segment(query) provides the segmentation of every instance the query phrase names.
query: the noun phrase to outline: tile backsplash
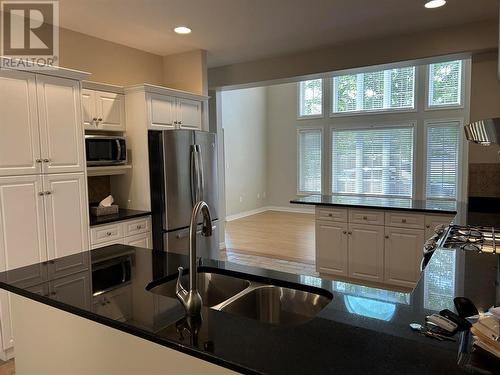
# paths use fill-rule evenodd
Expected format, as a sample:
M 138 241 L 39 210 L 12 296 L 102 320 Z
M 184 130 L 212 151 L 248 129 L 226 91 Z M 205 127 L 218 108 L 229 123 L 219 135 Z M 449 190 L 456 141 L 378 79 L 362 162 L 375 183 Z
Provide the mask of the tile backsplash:
M 500 163 L 471 163 L 469 166 L 469 180 L 468 195 L 474 197 L 500 197 Z

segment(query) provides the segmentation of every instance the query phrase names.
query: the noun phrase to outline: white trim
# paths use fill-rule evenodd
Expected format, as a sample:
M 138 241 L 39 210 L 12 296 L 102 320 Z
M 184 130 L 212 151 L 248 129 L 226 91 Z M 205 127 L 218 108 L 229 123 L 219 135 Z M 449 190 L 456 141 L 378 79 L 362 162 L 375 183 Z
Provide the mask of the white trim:
M 317 119 L 321 119 L 325 117 L 325 79 L 321 78 L 313 78 L 315 79 L 310 79 L 297 82 L 297 96 L 296 94 L 297 100 L 297 120 Z M 321 114 L 305 115 L 301 115 L 303 97 L 303 93 L 302 86 L 303 82 L 312 80 L 321 80 Z
M 85 89 L 101 91 L 120 94 L 125 94 L 124 86 L 120 86 L 104 83 L 99 82 L 85 81 L 86 80 L 82 81 L 82 88 Z
M 12 65 L 6 62 L 9 61 L 23 60 L 2 56 L 0 56 L 0 62 L 2 66 L 1 70 L 17 70 L 30 72 L 36 74 L 51 76 L 76 80 L 81 81 L 89 77 L 93 74 L 91 73 L 77 70 L 56 66 L 48 68 L 38 69 L 28 69 L 30 68 L 25 69 L 21 67 L 18 68 L 9 66 Z
M 173 96 L 180 98 L 198 100 L 202 101 L 207 100 L 210 98 L 209 96 L 201 95 L 189 92 L 182 90 L 174 89 L 162 86 L 147 84 L 140 84 L 138 85 L 129 86 L 124 89 L 126 94 L 139 91 L 140 92 L 144 92 L 162 95 Z
M 466 77 L 468 68 L 468 61 L 470 60 L 462 59 L 463 60 L 457 59 L 461 61 L 460 72 L 460 104 L 452 104 L 430 105 L 431 82 L 430 71 L 432 65 L 436 63 L 433 63 L 426 65 L 425 74 L 425 94 L 424 111 L 456 110 L 465 109 L 466 89 L 465 83 L 468 77 Z M 441 63 L 451 61 L 457 61 L 457 60 L 447 60 L 449 61 L 436 62 Z
M 246 217 L 257 214 L 267 211 L 267 207 L 264 207 L 266 206 L 255 209 L 246 211 L 231 215 L 227 216 L 226 217 L 226 222 L 228 222 L 232 221 Z
M 232 215 L 226 217 L 226 222 L 228 222 L 240 219 L 246 217 L 269 211 L 287 212 L 292 213 L 314 214 L 315 210 L 313 209 L 315 208 L 301 207 L 305 205 L 296 204 L 300 207 L 278 206 L 266 206 L 253 210 L 251 210 Z

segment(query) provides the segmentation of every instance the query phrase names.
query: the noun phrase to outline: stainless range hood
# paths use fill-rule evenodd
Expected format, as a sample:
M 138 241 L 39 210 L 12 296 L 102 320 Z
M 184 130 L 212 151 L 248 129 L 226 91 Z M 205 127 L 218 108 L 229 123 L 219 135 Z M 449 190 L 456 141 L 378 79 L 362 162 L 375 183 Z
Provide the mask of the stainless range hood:
M 471 123 L 465 126 L 465 131 L 466 137 L 469 141 L 486 146 L 493 144 L 500 144 L 500 118 L 494 118 L 492 119 L 482 120 Z

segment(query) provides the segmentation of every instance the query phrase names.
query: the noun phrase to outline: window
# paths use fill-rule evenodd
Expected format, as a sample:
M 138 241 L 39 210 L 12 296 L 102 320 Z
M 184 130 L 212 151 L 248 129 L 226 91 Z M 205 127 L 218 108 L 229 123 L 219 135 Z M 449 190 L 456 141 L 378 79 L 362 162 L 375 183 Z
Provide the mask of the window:
M 366 111 L 387 111 L 401 109 L 414 109 L 415 75 L 415 67 L 407 67 L 405 68 L 398 68 L 374 72 L 362 73 L 334 77 L 333 82 L 333 113 L 342 113 Z
M 459 127 L 460 129 L 460 122 L 457 121 L 453 122 L 445 122 L 431 123 L 427 124 L 426 147 L 426 198 L 441 198 L 456 199 L 457 195 L 458 173 Z
M 456 106 L 461 104 L 462 82 L 462 60 L 454 61 L 432 64 L 429 65 L 429 107 L 450 106 Z
M 323 99 L 322 101 L 323 89 L 323 79 L 316 79 L 312 80 L 303 81 L 299 83 L 299 117 L 320 116 L 323 114 L 322 107 Z
M 298 132 L 299 169 L 298 178 L 299 192 L 304 193 L 321 193 L 321 170 L 322 140 L 322 131 L 319 129 L 305 129 Z
M 412 197 L 413 165 L 413 127 L 398 127 L 373 129 L 343 130 L 332 130 L 332 193 L 354 194 L 386 196 Z

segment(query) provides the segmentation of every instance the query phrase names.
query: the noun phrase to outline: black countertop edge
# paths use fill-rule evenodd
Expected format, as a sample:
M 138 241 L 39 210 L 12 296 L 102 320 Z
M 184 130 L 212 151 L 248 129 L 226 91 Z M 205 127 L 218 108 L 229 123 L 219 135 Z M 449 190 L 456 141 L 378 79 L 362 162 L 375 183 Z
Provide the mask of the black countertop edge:
M 89 312 L 54 300 L 45 298 L 38 294 L 29 292 L 20 288 L 13 287 L 0 281 L 0 288 L 35 301 L 81 317 L 106 326 L 113 328 L 163 346 L 208 362 L 246 375 L 265 375 L 265 374 L 220 358 L 176 343 L 159 337 L 146 331 L 124 324 L 119 321 L 95 314 Z
M 305 197 L 300 197 L 290 200 L 290 204 L 297 204 L 317 206 L 332 207 L 346 207 L 370 209 L 377 209 L 397 211 L 414 212 L 418 212 L 438 214 L 445 214 L 456 215 L 458 211 L 457 209 L 446 209 L 438 208 L 420 207 L 416 206 L 409 207 L 393 205 L 387 205 L 353 202 L 333 202 L 325 200 L 318 201 L 306 199 L 311 196 L 303 196 Z M 414 202 L 426 202 L 424 201 L 415 201 L 411 200 Z
M 152 215 L 150 211 L 146 211 L 126 209 L 119 209 L 119 212 L 116 214 L 100 216 L 94 216 L 90 215 L 90 227 L 95 226 L 126 220 L 131 219 Z

